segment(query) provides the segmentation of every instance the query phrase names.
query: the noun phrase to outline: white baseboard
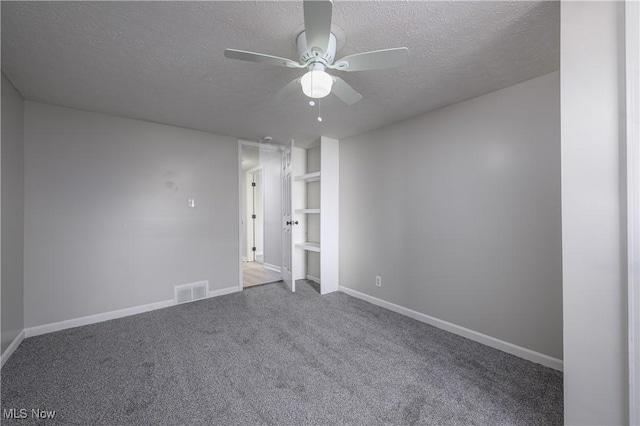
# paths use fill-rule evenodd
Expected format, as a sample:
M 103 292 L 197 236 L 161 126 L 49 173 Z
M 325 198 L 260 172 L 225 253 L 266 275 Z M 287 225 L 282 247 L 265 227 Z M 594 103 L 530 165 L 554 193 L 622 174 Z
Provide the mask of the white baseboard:
M 232 286 L 234 287 L 229 287 L 217 290 L 211 291 L 208 292 L 208 298 L 221 296 L 234 293 L 236 292 L 243 291 L 237 286 Z
M 419 312 L 400 306 L 346 287 L 340 286 L 338 290 L 349 295 L 395 312 L 469 339 L 510 354 L 554 369 L 559 371 L 563 371 L 563 361 L 513 344 L 472 330 L 446 321 L 441 320 Z
M 320 284 L 320 278 L 306 274 L 306 279 L 314 282 L 318 284 Z
M 106 321 L 138 314 L 168 307 L 176 305 L 173 299 L 163 301 L 102 313 L 73 319 L 27 328 L 25 330 L 25 337 L 31 337 L 58 331 L 70 328 L 82 326 Z M 236 286 L 208 292 L 208 298 L 220 296 L 240 291 L 239 287 Z
M 2 354 L 0 358 L 0 369 L 3 367 L 9 358 L 14 352 L 18 347 L 25 337 L 25 330 L 21 330 L 20 332 L 12 342 Z
M 270 264 L 265 262 L 264 264 L 263 262 L 263 267 L 270 270 L 280 273 L 281 271 L 281 267 L 276 265 Z
M 243 262 L 248 262 L 248 258 L 244 256 L 242 258 Z
M 25 328 L 26 338 L 54 332 L 70 328 L 82 326 L 106 321 L 164 308 L 174 305 L 174 299 L 143 305 L 117 310 L 62 321 L 33 327 Z

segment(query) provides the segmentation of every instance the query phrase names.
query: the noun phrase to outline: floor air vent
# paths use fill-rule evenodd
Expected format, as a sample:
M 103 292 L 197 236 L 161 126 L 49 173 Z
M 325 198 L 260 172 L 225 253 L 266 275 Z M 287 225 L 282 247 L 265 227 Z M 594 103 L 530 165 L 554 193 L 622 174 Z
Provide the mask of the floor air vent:
M 208 293 L 208 281 L 201 281 L 197 282 L 188 284 L 180 285 L 174 287 L 174 298 L 175 304 L 179 304 L 189 302 L 206 298 Z

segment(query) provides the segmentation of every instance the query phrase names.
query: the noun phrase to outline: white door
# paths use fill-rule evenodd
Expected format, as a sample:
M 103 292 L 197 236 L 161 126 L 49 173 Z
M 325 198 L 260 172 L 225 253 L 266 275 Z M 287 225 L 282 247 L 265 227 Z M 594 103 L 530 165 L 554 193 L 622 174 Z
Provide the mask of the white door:
M 244 253 L 248 261 L 253 262 L 264 263 L 265 237 L 265 216 L 264 212 L 265 208 L 264 191 L 264 169 L 262 164 L 247 171 L 245 175 L 246 187 L 245 204 L 246 241 L 243 243 L 245 248 Z
M 292 223 L 293 219 L 292 200 L 292 163 L 291 146 L 284 149 L 282 160 L 282 254 L 283 258 L 281 271 L 283 280 L 293 293 L 295 290 L 295 281 L 293 271 L 293 260 L 292 262 L 293 252 Z

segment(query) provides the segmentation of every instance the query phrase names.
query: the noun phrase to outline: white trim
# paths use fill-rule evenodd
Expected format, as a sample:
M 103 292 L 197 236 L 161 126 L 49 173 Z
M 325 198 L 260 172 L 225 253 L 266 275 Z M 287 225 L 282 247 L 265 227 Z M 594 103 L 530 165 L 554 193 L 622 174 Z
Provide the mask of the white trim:
M 2 354 L 0 358 L 0 369 L 2 368 L 10 357 L 19 346 L 25 337 L 25 330 L 21 330 L 20 332 L 12 342 Z
M 339 241 L 340 237 L 339 224 L 339 192 L 340 182 L 339 175 L 340 171 L 339 162 L 339 140 L 321 136 L 321 157 L 322 181 L 320 187 L 320 244 L 322 248 L 322 253 L 320 257 L 320 276 L 322 277 L 321 294 L 325 294 L 339 290 L 339 271 L 340 259 L 339 252 L 340 248 Z
M 106 321 L 164 308 L 174 306 L 174 299 L 162 301 L 150 304 L 137 306 L 88 316 L 77 318 L 62 321 L 28 328 L 25 329 L 25 334 L 27 338 L 44 334 L 50 333 L 67 329 Z
M 627 190 L 627 255 L 628 277 L 628 352 L 629 384 L 629 425 L 640 425 L 640 118 L 640 52 L 640 3 L 636 0 L 626 0 L 625 5 L 626 86 L 626 140 L 627 178 L 626 182 Z
M 244 262 L 248 262 L 248 260 L 244 255 L 242 258 L 243 263 Z
M 270 264 L 265 262 L 261 265 L 265 268 L 273 271 L 279 273 L 281 272 L 281 267 L 277 265 Z
M 306 277 L 306 279 L 314 282 L 318 284 L 320 284 L 320 278 L 307 274 Z
M 243 231 L 244 227 L 243 222 L 242 200 L 244 196 L 242 160 L 242 149 L 245 144 L 249 145 L 249 143 L 238 139 L 238 213 L 238 236 L 239 246 L 238 259 L 243 259 L 244 257 L 243 249 L 244 245 Z M 237 286 L 239 292 L 243 290 L 243 265 L 240 260 L 238 263 L 238 270 L 239 278 Z
M 97 323 L 138 314 L 168 307 L 175 306 L 174 299 L 163 301 L 97 314 L 38 326 L 27 328 L 24 330 L 26 338 L 86 325 Z M 208 298 L 220 296 L 241 291 L 235 286 L 208 292 Z
M 563 361 L 507 342 L 457 325 L 383 300 L 357 291 L 343 286 L 339 286 L 339 291 L 349 295 L 414 319 L 463 337 L 516 356 L 560 371 L 563 371 Z
M 222 296 L 234 293 L 241 291 L 237 287 L 233 286 L 234 287 L 229 287 L 217 290 L 209 291 L 208 294 L 208 298 Z

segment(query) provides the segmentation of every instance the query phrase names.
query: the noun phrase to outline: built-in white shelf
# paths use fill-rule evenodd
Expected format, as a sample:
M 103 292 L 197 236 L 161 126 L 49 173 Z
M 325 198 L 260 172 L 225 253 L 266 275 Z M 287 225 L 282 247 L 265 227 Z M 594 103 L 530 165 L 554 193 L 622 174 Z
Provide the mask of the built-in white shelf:
M 308 182 L 319 181 L 320 179 L 321 172 L 319 170 L 318 172 L 314 172 L 294 177 L 296 181 L 304 181 Z
M 303 243 L 298 243 L 294 245 L 298 248 L 300 248 L 308 251 L 319 252 L 320 252 L 320 244 L 316 243 L 305 242 Z
M 320 209 L 318 208 L 314 209 L 299 209 L 295 210 L 295 213 L 302 214 L 318 214 L 320 213 Z

